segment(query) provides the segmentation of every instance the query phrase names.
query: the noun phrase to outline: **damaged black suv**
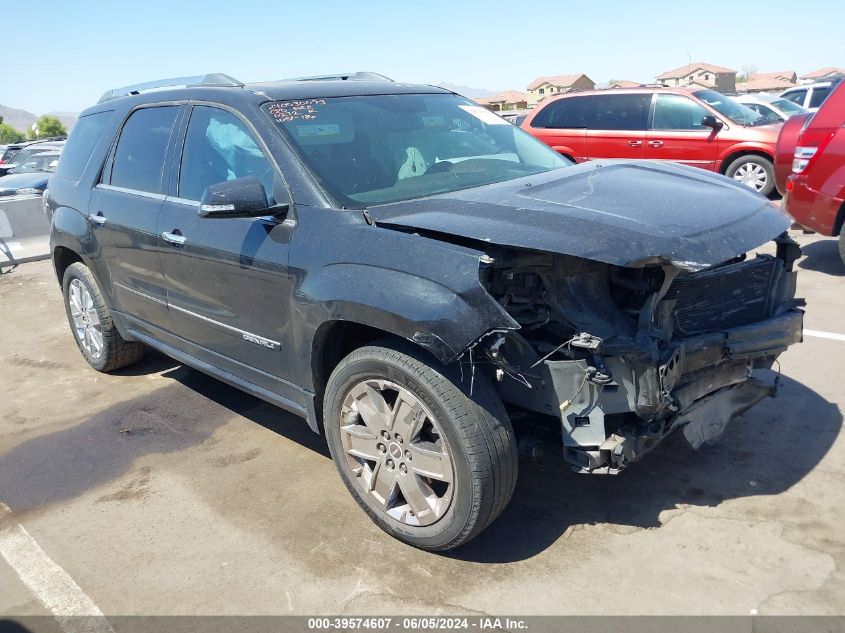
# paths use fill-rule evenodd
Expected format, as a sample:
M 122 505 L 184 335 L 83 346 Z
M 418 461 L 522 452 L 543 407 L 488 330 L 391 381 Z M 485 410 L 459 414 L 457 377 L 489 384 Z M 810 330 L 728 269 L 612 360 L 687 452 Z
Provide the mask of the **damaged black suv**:
M 728 420 L 774 392 L 750 371 L 771 366 L 779 354 L 803 336 L 793 263 L 801 252 L 785 232 L 791 221 L 774 204 L 740 184 L 702 170 L 658 162 L 595 161 L 577 166 L 479 105 L 440 88 L 400 84 L 375 75 L 360 74 L 245 85 L 219 74 L 112 90 L 79 118 L 50 185 L 46 208 L 52 213 L 52 255 L 73 333 L 85 359 L 98 371 L 111 371 L 137 361 L 148 346 L 305 418 L 313 431 L 324 434 L 343 482 L 367 514 L 391 535 L 420 548 L 445 551 L 473 539 L 502 512 L 515 488 L 518 449 L 510 419 L 529 415 L 560 429 L 564 459 L 582 473 L 617 473 L 679 428 L 695 447 L 720 434 Z M 744 255 L 773 239 L 776 255 Z

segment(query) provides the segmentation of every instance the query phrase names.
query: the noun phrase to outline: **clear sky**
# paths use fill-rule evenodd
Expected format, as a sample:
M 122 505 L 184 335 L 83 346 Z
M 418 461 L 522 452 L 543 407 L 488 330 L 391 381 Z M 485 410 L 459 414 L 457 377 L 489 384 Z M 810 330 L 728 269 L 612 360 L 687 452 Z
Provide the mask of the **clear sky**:
M 106 89 L 167 77 L 225 72 L 245 82 L 367 69 L 409 82 L 436 83 L 442 81 L 484 89 L 523 89 L 538 75 L 584 73 L 599 83 L 613 78 L 652 81 L 657 73 L 694 61 L 705 61 L 739 70 L 752 64 L 761 71 L 795 69 L 799 74 L 823 66 L 845 66 L 845 3 L 841 0 L 750 0 L 642 1 L 602 0 L 414 1 L 391 0 L 327 1 L 245 0 L 189 2 L 174 0 L 103 1 L 99 0 L 47 0 L 43 2 L 1 0 L 0 13 L 3 53 L 0 63 L 0 104 L 41 114 L 47 111 L 78 111 L 95 102 Z

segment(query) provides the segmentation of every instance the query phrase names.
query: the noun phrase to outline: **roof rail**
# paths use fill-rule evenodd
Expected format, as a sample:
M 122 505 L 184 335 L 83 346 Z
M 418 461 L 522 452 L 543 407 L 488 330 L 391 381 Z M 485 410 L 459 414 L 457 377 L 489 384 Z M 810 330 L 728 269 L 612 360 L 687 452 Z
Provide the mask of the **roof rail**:
M 391 82 L 394 80 L 378 73 L 362 71 L 351 73 L 344 73 L 303 77 L 289 78 L 280 81 L 320 81 L 343 80 L 386 81 Z
M 218 87 L 243 87 L 243 83 L 223 73 L 212 73 L 210 74 L 157 80 L 110 90 L 103 94 L 98 103 L 129 95 L 135 95 L 145 92 L 170 87 L 186 87 L 195 86 Z

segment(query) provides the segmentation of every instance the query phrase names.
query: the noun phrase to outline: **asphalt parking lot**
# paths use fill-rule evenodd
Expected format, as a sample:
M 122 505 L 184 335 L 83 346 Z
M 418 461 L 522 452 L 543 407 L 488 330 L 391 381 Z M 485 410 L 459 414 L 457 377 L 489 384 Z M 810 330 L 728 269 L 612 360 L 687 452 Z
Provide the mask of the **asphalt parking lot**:
M 799 293 L 808 303 L 805 327 L 814 333 L 781 357 L 781 393 L 734 421 L 719 444 L 694 452 L 679 435 L 619 477 L 579 476 L 566 470 L 554 445 L 539 460 L 522 462 L 515 498 L 498 521 L 470 545 L 447 555 L 428 554 L 392 540 L 365 517 L 342 485 L 322 441 L 302 421 L 158 354 L 149 353 L 141 364 L 108 376 L 90 370 L 73 343 L 49 261 L 26 264 L 0 279 L 2 365 L 0 383 L 0 616 L 45 614 L 57 604 L 94 605 L 105 614 L 825 614 L 845 614 L 845 440 L 841 432 L 845 398 L 845 272 L 834 241 L 793 232 L 806 251 L 800 263 Z

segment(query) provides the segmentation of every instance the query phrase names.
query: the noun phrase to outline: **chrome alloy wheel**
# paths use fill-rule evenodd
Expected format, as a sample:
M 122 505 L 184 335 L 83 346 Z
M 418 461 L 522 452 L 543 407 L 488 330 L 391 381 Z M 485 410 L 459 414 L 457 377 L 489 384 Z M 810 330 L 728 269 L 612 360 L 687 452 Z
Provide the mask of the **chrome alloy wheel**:
M 748 162 L 739 166 L 733 174 L 733 178 L 741 183 L 760 192 L 766 185 L 768 180 L 768 176 L 765 169 L 760 164 Z
M 407 525 L 422 526 L 433 524 L 447 512 L 453 496 L 455 475 L 452 458 L 436 420 L 419 399 L 403 387 L 383 379 L 369 379 L 355 385 L 345 397 L 341 410 L 341 440 L 347 462 L 357 483 L 370 499 L 389 516 Z
M 83 283 L 78 279 L 73 279 L 69 286 L 68 295 L 72 320 L 77 339 L 88 354 L 93 358 L 99 358 L 103 351 L 104 343 L 101 323 L 91 295 Z

